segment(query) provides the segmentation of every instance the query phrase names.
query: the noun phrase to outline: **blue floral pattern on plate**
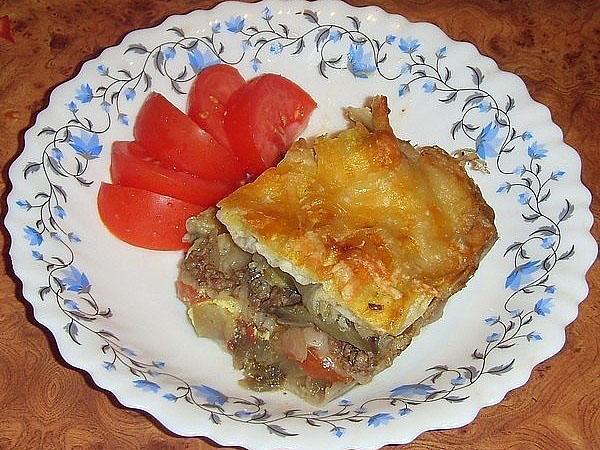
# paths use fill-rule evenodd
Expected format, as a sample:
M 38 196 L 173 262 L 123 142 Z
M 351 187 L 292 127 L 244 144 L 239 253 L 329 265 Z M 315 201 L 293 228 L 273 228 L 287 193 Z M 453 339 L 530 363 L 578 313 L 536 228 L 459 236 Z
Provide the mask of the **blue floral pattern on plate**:
M 22 229 L 22 237 L 31 249 L 32 264 L 44 265 L 48 282 L 38 288 L 39 301 L 54 300 L 65 319 L 64 330 L 75 344 L 80 344 L 80 333 L 91 333 L 102 341 L 99 365 L 108 372 L 129 371 L 134 389 L 162 397 L 166 408 L 182 400 L 204 411 L 211 422 L 218 425 L 225 420 L 262 428 L 279 437 L 298 436 L 298 424 L 327 428 L 332 439 L 348 438 L 348 427 L 361 422 L 368 428 L 383 428 L 400 421 L 425 404 L 437 402 L 461 403 L 469 399 L 472 386 L 487 377 L 499 377 L 513 370 L 517 360 L 507 350 L 517 345 L 534 345 L 545 337 L 534 328 L 537 322 L 552 314 L 558 289 L 552 281 L 556 268 L 575 256 L 576 248 L 565 236 L 562 225 L 574 215 L 574 204 L 566 198 L 557 210 L 551 187 L 566 177 L 566 170 L 542 165 L 551 150 L 536 140 L 534 131 L 519 129 L 510 115 L 517 102 L 510 94 L 501 99 L 486 90 L 486 74 L 476 66 L 450 69 L 446 61 L 453 59 L 452 49 L 444 46 L 429 49 L 415 36 L 388 34 L 373 36 L 363 32 L 360 18 L 352 15 L 327 24 L 314 10 L 302 9 L 295 12 L 305 20 L 286 23 L 275 19 L 271 5 L 265 6 L 256 22 L 239 14 L 221 18 L 211 23 L 209 35 L 193 35 L 176 26 L 168 29 L 165 41 L 150 48 L 141 43 L 127 45 L 122 56 L 132 63 L 123 68 L 99 64 L 96 68 L 100 80 L 86 80 L 73 92 L 71 101 L 64 106 L 71 116 L 68 122 L 57 126 L 43 126 L 38 134 L 47 140 L 38 160 L 25 163 L 21 170 L 25 181 L 42 176 L 46 189 L 17 200 L 13 203 L 32 218 Z M 114 127 L 131 125 L 128 105 L 151 90 L 156 77 L 165 79 L 175 95 L 183 95 L 196 74 L 212 64 L 246 65 L 260 74 L 264 58 L 298 57 L 312 45 L 320 58 L 313 70 L 324 79 L 347 70 L 358 84 L 376 76 L 395 83 L 398 97 L 408 97 L 415 87 L 444 104 L 461 102 L 460 115 L 447 131 L 453 140 L 460 135 L 472 143 L 472 152 L 492 166 L 491 170 L 505 179 L 496 190 L 498 196 L 511 196 L 523 222 L 532 227 L 527 238 L 516 241 L 506 248 L 503 256 L 512 260 L 512 269 L 503 276 L 506 299 L 495 314 L 483 318 L 480 324 L 490 330 L 462 365 L 439 364 L 427 369 L 420 380 L 392 387 L 386 395 L 357 403 L 345 397 L 321 410 L 291 409 L 274 416 L 269 405 L 258 396 L 234 397 L 211 386 L 193 384 L 168 370 L 167 364 L 159 360 L 146 360 L 121 342 L 114 333 L 95 322 L 112 317 L 112 312 L 93 296 L 93 284 L 76 259 L 75 246 L 82 244 L 77 232 L 63 225 L 70 209 L 66 180 L 76 181 L 83 190 L 95 182 L 86 178 L 88 169 L 110 143 L 107 136 Z M 518 149 L 528 155 L 517 168 L 506 166 L 506 156 Z M 82 112 L 83 106 L 97 108 L 104 120 L 95 124 Z M 453 83 L 455 73 L 459 69 L 470 76 L 470 84 Z M 401 64 L 389 64 L 392 48 L 404 55 Z M 229 51 L 221 37 L 236 38 L 239 45 Z M 490 365 L 490 358 L 507 353 L 503 363 Z M 47 241 L 58 243 L 61 252 L 44 248 Z

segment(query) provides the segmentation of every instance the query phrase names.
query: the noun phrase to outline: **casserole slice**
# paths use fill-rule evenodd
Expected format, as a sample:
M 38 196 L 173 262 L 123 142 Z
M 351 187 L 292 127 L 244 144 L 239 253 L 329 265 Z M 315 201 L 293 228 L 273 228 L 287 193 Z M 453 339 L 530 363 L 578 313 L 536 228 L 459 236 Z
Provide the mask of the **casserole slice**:
M 364 384 L 389 365 L 426 323 L 438 318 L 447 299 L 463 287 L 495 240 L 494 213 L 459 162 L 437 147 L 415 148 L 395 137 L 389 123 L 385 96 L 373 98 L 370 114 L 351 114 L 362 117 L 336 136 L 322 136 L 309 143 L 302 139 L 295 143 L 278 166 L 265 171 L 257 180 L 238 189 L 218 204 L 218 209 L 211 209 L 188 221 L 188 238 L 194 241 L 182 265 L 179 283 L 180 298 L 189 305 L 189 315 L 198 333 L 223 343 L 232 355 L 235 366 L 245 374 L 245 384 L 256 390 L 289 389 L 314 404 L 325 403 L 358 383 Z

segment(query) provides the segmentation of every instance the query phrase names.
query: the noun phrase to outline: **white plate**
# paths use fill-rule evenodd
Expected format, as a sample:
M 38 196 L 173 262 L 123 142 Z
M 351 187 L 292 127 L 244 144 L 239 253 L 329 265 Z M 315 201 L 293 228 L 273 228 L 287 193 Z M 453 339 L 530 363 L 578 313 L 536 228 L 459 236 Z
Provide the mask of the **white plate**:
M 90 373 L 97 385 L 113 392 L 124 405 L 148 411 L 173 432 L 187 436 L 205 435 L 222 444 L 259 448 L 376 448 L 388 443 L 407 443 L 425 430 L 456 427 L 469 423 L 483 406 L 498 403 L 509 390 L 525 383 L 535 365 L 555 354 L 564 344 L 564 327 L 576 318 L 578 304 L 588 292 L 584 274 L 596 257 L 597 246 L 591 236 L 590 194 L 580 182 L 580 158 L 563 140 L 547 109 L 532 100 L 519 77 L 500 71 L 494 61 L 479 54 L 473 45 L 453 41 L 432 24 L 409 22 L 375 7 L 355 8 L 340 2 L 271 1 L 254 4 L 224 3 L 211 10 L 170 17 L 159 27 L 131 32 L 120 45 L 104 51 L 97 59 L 84 64 L 79 74 L 53 91 L 48 108 L 39 114 L 35 125 L 26 133 L 24 151 L 9 170 L 12 183 L 6 225 L 12 236 L 11 254 L 14 270 L 23 282 L 23 295 L 34 307 L 36 319 L 53 332 L 65 361 Z M 449 301 L 442 319 L 425 328 L 396 362 L 369 384 L 317 411 L 290 394 L 276 393 L 257 394 L 240 388 L 229 356 L 208 340 L 197 338 L 173 289 L 181 253 L 155 252 L 134 248 L 115 239 L 100 223 L 95 205 L 99 181 L 109 181 L 110 142 L 132 138 L 132 125 L 148 89 L 161 92 L 182 109 L 194 72 L 218 59 L 234 64 L 246 78 L 265 72 L 280 72 L 305 88 L 319 102 L 306 135 L 343 129 L 342 106 L 363 104 L 368 95 L 387 94 L 395 133 L 419 145 L 438 145 L 446 149 L 476 148 L 488 163 L 491 173 L 470 172 L 496 213 L 499 239 L 467 286 Z

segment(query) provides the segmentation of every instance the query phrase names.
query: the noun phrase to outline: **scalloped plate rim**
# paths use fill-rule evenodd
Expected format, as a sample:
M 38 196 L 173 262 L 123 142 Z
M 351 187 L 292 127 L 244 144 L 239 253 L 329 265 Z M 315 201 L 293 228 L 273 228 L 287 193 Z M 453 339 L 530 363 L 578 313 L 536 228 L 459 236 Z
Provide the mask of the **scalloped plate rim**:
M 156 25 L 127 32 L 117 44 L 105 48 L 95 56 L 85 60 L 76 73 L 52 89 L 47 102 L 36 114 L 36 118 L 24 134 L 24 145 L 10 164 L 8 175 L 10 186 L 7 202 L 13 199 L 17 174 L 17 163 L 22 159 L 26 143 L 35 136 L 34 130 L 39 124 L 40 114 L 48 110 L 60 90 L 66 89 L 67 84 L 77 79 L 95 61 L 101 59 L 106 52 L 119 47 L 133 35 L 162 27 L 168 23 L 198 12 L 206 14 L 228 9 L 237 5 L 258 8 L 270 2 L 262 1 L 250 4 L 229 0 L 205 10 L 195 10 L 188 13 L 171 15 Z M 85 361 L 76 360 L 65 344 L 48 325 L 37 303 L 28 299 L 26 293 L 25 270 L 12 265 L 14 273 L 21 283 L 20 294 L 31 305 L 34 317 L 39 324 L 52 335 L 62 359 L 73 368 L 84 371 L 90 376 L 96 386 L 108 394 L 112 394 L 117 401 L 127 408 L 133 408 L 151 416 L 167 429 L 183 436 L 198 436 L 198 433 L 182 433 L 172 426 L 167 425 L 169 417 L 160 415 L 160 411 L 149 411 L 128 396 L 129 390 L 115 391 L 96 374 L 101 373 L 99 368 L 86 367 Z M 450 429 L 467 425 L 475 419 L 481 409 L 501 402 L 509 392 L 526 384 L 536 366 L 560 352 L 566 342 L 566 327 L 578 317 L 579 304 L 589 295 L 589 285 L 585 279 L 585 293 L 577 301 L 574 314 L 555 322 L 562 327 L 560 344 L 552 348 L 550 356 L 545 356 L 532 364 L 520 365 L 522 376 L 504 392 L 496 391 L 497 395 L 488 399 L 475 395 L 477 405 L 469 409 L 469 413 L 455 420 L 429 426 L 425 425 L 411 433 L 412 437 L 399 443 L 408 443 L 426 431 L 437 429 Z M 590 232 L 594 220 L 590 211 L 591 193 L 581 180 L 581 171 L 582 161 L 576 150 L 564 142 L 564 133 L 553 121 L 550 109 L 532 98 L 521 76 L 500 69 L 494 59 L 480 53 L 477 47 L 470 42 L 454 40 L 448 36 L 453 45 L 468 45 L 482 58 L 494 64 L 494 71 L 519 81 L 519 89 L 527 94 L 526 102 L 535 104 L 538 109 L 543 110 L 548 120 L 543 121 L 560 133 L 561 147 L 569 150 L 570 158 L 577 161 L 579 172 L 577 193 L 582 199 L 586 207 L 586 223 L 581 224 L 580 228 L 584 233 L 579 237 L 597 244 Z M 201 434 L 222 445 L 243 445 L 249 449 L 264 448 L 256 446 L 259 442 L 248 445 L 239 438 L 237 440 L 220 432 L 220 428 L 206 427 Z M 441 28 L 428 22 L 412 22 L 399 14 L 390 13 L 376 5 L 353 6 L 336 0 L 328 3 L 359 10 L 376 10 L 378 14 L 401 17 L 414 26 L 424 26 L 433 27 L 445 34 Z M 3 224 L 10 234 L 10 243 L 9 254 L 12 261 L 18 249 L 14 242 L 15 234 L 11 233 L 9 228 L 15 208 L 9 205 Z M 592 245 L 586 250 L 589 257 L 584 272 L 584 276 L 593 264 L 597 254 L 597 245 Z M 395 442 L 383 437 L 368 447 L 363 448 L 375 449 Z M 310 5 L 319 5 L 322 1 L 312 2 L 294 0 L 285 4 Z M 293 441 L 288 441 L 289 448 L 302 448 Z M 349 448 L 340 440 L 334 448 Z

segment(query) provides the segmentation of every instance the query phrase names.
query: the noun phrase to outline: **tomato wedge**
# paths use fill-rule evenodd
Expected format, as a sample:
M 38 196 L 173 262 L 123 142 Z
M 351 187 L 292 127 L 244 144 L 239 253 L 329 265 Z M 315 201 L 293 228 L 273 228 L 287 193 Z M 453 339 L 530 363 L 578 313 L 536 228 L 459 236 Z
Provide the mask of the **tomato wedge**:
M 301 88 L 291 81 L 279 75 L 266 74 L 253 79 L 244 85 L 233 94 L 227 103 L 224 123 L 228 141 L 234 151 L 250 173 L 255 176 L 277 163 L 287 149 L 307 125 L 309 117 L 316 105 L 313 99 Z
M 181 240 L 186 232 L 185 223 L 188 218 L 202 211 L 204 207 L 145 190 L 134 188 L 102 183 L 99 190 L 97 202 L 99 214 L 101 219 L 111 233 L 121 240 L 138 247 L 157 250 L 180 250 L 189 246 Z
M 332 383 L 337 382 L 348 382 L 351 378 L 340 375 L 331 368 L 325 366 L 323 359 L 319 356 L 314 347 L 308 347 L 307 356 L 304 361 L 299 363 L 304 372 L 311 377 L 317 379 L 327 381 Z
M 188 99 L 188 114 L 199 126 L 210 134 L 222 145 L 229 145 L 224 127 L 224 119 L 225 107 L 232 94 L 245 84 L 245 81 L 236 68 L 225 64 L 217 64 L 209 67 L 201 71 L 197 76 L 192 86 Z
M 148 150 L 148 155 L 167 166 L 180 171 L 185 171 L 206 179 L 227 181 L 235 183 L 245 179 L 245 173 L 243 168 L 231 151 L 214 140 L 210 134 L 203 130 L 185 114 L 158 93 L 151 93 L 139 111 L 134 130 L 135 140 Z
M 168 196 L 194 204 L 208 206 L 212 206 L 235 189 L 234 184 L 211 180 L 206 180 L 185 172 L 177 171 L 161 166 L 159 162 L 148 157 L 145 149 L 135 142 L 118 141 L 113 143 L 111 157 L 111 166 L 110 170 L 113 183 L 123 186 L 143 189 Z

